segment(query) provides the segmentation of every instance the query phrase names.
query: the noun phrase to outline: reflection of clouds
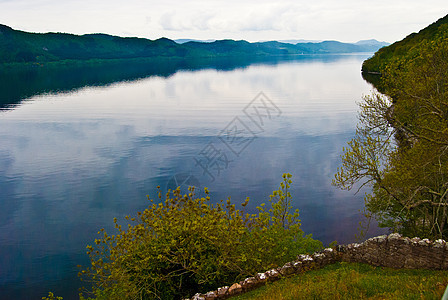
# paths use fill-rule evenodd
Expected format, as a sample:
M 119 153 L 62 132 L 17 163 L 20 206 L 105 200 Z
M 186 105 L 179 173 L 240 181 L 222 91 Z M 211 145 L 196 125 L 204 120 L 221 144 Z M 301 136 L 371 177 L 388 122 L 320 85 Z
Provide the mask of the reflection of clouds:
M 351 222 L 359 217 L 358 210 L 363 205 L 359 198 L 336 190 L 329 184 L 339 162 L 339 153 L 354 131 L 356 106 L 355 102 L 369 87 L 361 79 L 359 69 L 363 56 L 328 63 L 320 61 L 284 63 L 270 66 L 256 65 L 227 72 L 208 70 L 193 72 L 182 71 L 166 79 L 155 77 L 132 82 L 116 84 L 105 88 L 85 88 L 76 93 L 36 97 L 0 117 L 0 188 L 1 192 L 0 257 L 7 251 L 14 250 L 14 255 L 8 254 L 9 260 L 1 262 L 11 275 L 0 274 L 5 281 L 19 281 L 23 279 L 18 270 L 27 268 L 27 264 L 36 263 L 36 258 L 71 253 L 78 255 L 84 252 L 84 245 L 94 238 L 96 229 L 104 226 L 111 230 L 113 217 L 133 214 L 147 205 L 145 194 L 156 196 L 155 187 L 159 185 L 163 187 L 174 174 L 192 172 L 204 186 L 209 186 L 216 200 L 230 196 L 238 203 L 250 195 L 253 206 L 267 201 L 270 193 L 278 187 L 283 172 L 294 174 L 295 206 L 301 210 L 304 229 L 328 240 L 335 235 L 349 240 L 353 233 Z M 193 158 L 210 142 L 216 140 L 218 135 L 235 116 L 244 116 L 242 110 L 262 90 L 283 112 L 279 118 L 266 123 L 264 132 L 225 169 L 214 183 L 209 181 L 194 164 Z M 31 281 L 42 280 L 38 267 L 28 274 Z M 62 272 L 74 272 L 61 264 Z M 18 245 L 18 236 L 25 242 Z M 340 227 L 345 221 L 348 227 Z
M 18 210 L 20 205 L 15 202 L 14 196 L 16 192 L 16 187 L 17 185 L 8 174 L 14 163 L 14 159 L 13 154 L 6 150 L 0 150 L 0 215 L 0 227 L 10 222 L 13 217 L 14 213 Z M 1 238 L 0 241 L 1 244 Z
M 150 78 L 134 82 L 117 84 L 107 88 L 86 88 L 75 94 L 56 95 L 51 97 L 37 97 L 23 104 L 22 108 L 6 115 L 4 119 L 58 122 L 71 124 L 75 122 L 111 122 L 110 126 L 125 125 L 134 125 L 137 136 L 160 135 L 178 135 L 180 130 L 195 135 L 201 135 L 204 128 L 217 133 L 262 90 L 285 112 L 282 117 L 283 125 L 301 127 L 302 132 L 318 132 L 338 131 L 334 126 L 323 127 L 316 123 L 316 128 L 310 128 L 309 120 L 302 122 L 302 118 L 310 118 L 317 117 L 321 120 L 328 117 L 336 125 L 340 113 L 352 114 L 357 109 L 354 101 L 360 99 L 360 95 L 369 91 L 359 74 L 359 65 L 364 56 L 356 58 L 348 58 L 330 63 L 315 61 L 311 63 L 301 61 L 270 66 L 256 65 L 228 72 L 205 70 L 193 73 L 185 71 L 179 72 L 167 79 L 159 78 Z
M 204 145 L 193 145 L 196 137 L 216 136 L 235 116 L 243 115 L 242 110 L 261 89 L 284 111 L 280 119 L 269 122 L 261 136 L 293 139 L 297 135 L 323 136 L 353 130 L 356 107 L 354 103 L 362 93 L 369 91 L 359 75 L 360 59 L 349 58 L 335 63 L 311 62 L 299 62 L 269 66 L 258 65 L 230 72 L 221 72 L 214 70 L 206 70 L 195 72 L 180 72 L 167 79 L 151 78 L 129 83 L 123 83 L 100 89 L 90 88 L 83 89 L 79 93 L 37 97 L 1 118 L 0 136 L 2 140 L 0 151 L 9 151 L 13 161 L 8 169 L 9 176 L 22 178 L 21 189 L 34 191 L 39 184 L 47 183 L 46 188 L 42 189 L 43 197 L 49 199 L 64 192 L 64 184 L 59 184 L 58 179 L 63 178 L 81 185 L 85 180 L 106 177 L 115 168 L 120 167 L 125 159 L 130 165 L 114 175 L 134 181 L 144 178 L 148 179 L 158 175 L 162 166 L 168 168 L 177 157 L 194 156 Z M 165 137 L 179 137 L 166 144 L 159 144 Z M 273 150 L 269 154 L 274 158 L 286 156 Z M 284 146 L 291 151 L 301 145 Z M 149 152 L 143 154 L 135 153 L 144 149 Z M 179 140 L 183 135 L 186 140 Z M 272 165 L 279 164 L 273 160 Z M 45 194 L 52 191 L 56 194 Z
M 215 182 L 206 184 L 218 199 L 224 199 L 229 195 L 237 203 L 242 202 L 247 195 L 252 199 L 248 207 L 253 210 L 255 206 L 268 201 L 268 197 L 273 190 L 278 188 L 282 173 L 287 172 L 293 174 L 292 194 L 294 199 L 294 207 L 300 210 L 303 229 L 308 233 L 312 233 L 318 238 L 327 243 L 335 239 L 342 241 L 352 241 L 360 218 L 359 210 L 363 208 L 362 193 L 355 195 L 351 192 L 340 191 L 331 186 L 331 181 L 340 161 L 339 156 L 347 140 L 351 138 L 352 132 L 317 136 L 299 135 L 292 137 L 262 137 L 257 139 L 249 147 L 248 151 L 238 158 L 219 176 Z

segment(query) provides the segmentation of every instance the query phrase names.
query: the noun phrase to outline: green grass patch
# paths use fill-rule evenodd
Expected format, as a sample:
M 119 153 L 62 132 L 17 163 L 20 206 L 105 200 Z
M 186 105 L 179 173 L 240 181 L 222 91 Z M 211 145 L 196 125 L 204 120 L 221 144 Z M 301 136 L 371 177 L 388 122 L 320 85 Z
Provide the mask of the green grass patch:
M 312 271 L 272 283 L 245 294 L 232 298 L 236 300 L 262 299 L 367 299 L 441 299 L 448 281 L 448 271 L 416 270 L 400 270 L 371 266 L 366 264 L 344 263 L 336 263 L 319 270 Z

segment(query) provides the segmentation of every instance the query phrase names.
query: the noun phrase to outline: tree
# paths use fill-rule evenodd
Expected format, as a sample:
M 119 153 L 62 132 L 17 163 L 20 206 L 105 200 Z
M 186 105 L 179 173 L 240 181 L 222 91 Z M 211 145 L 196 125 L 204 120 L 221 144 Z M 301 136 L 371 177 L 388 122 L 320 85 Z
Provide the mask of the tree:
M 322 247 L 321 243 L 303 234 L 297 212 L 289 213 L 291 196 L 288 190 L 291 182 L 289 174 L 284 174 L 282 185 L 271 197 L 272 208 L 266 211 L 261 204 L 258 214 L 245 214 L 232 203 L 230 199 L 214 204 L 210 204 L 210 195 L 205 188 L 206 198 L 197 198 L 192 187 L 188 195 L 180 195 L 180 189 L 167 193 L 164 202 L 159 190 L 159 203 L 150 200 L 151 204 L 145 211 L 138 213 L 136 218 L 126 217 L 131 223 L 124 229 L 114 220 L 118 234 L 110 235 L 102 229 L 99 233 L 102 237 L 95 240 L 95 246 L 87 246 L 92 266 L 81 271 L 80 276 L 92 284 L 92 291 L 84 290 L 84 295 L 90 295 L 98 299 L 176 299 L 188 297 L 199 291 L 207 291 L 236 281 L 272 267 L 277 267 L 293 259 L 300 253 L 314 252 Z M 242 204 L 243 208 L 248 204 L 249 198 Z
M 377 94 L 365 98 L 360 105 L 360 121 L 354 138 L 344 150 L 341 167 L 336 175 L 333 183 L 342 188 L 350 189 L 358 182 L 372 185 L 372 193 L 365 196 L 366 209 L 379 220 L 381 225 L 389 227 L 408 235 L 417 235 L 435 238 L 448 237 L 447 223 L 448 219 L 448 88 L 448 24 L 446 30 L 431 41 L 423 41 L 405 56 L 391 61 L 383 70 L 382 84 L 388 96 Z

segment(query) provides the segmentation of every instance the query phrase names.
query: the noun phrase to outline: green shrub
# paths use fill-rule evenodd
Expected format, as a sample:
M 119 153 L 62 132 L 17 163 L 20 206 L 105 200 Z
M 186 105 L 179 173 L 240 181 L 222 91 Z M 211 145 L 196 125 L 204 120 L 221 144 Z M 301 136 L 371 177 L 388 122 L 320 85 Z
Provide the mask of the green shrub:
M 92 283 L 91 291 L 84 289 L 84 294 L 100 299 L 177 299 L 191 296 L 197 292 L 205 292 L 226 284 L 230 284 L 254 273 L 278 266 L 292 260 L 300 253 L 313 252 L 323 247 L 322 243 L 304 235 L 301 229 L 297 211 L 291 214 L 290 174 L 284 174 L 280 188 L 272 194 L 270 199 L 271 209 L 265 209 L 263 203 L 258 209 L 258 214 L 245 214 L 228 200 L 215 204 L 210 203 L 209 191 L 205 188 L 206 198 L 196 198 L 194 188 L 189 188 L 190 194 L 181 196 L 180 189 L 167 193 L 164 202 L 159 188 L 160 204 L 148 199 L 152 203 L 145 211 L 139 212 L 137 218 L 125 217 L 132 222 L 125 230 L 114 218 L 115 226 L 119 232 L 115 235 L 109 235 L 102 228 L 99 233 L 103 237 L 95 240 L 95 246 L 87 246 L 92 266 L 80 272 L 81 278 Z M 248 205 L 249 197 L 241 206 Z
M 42 297 L 42 300 L 63 300 L 63 297 L 60 297 L 56 296 L 51 292 L 50 291 L 48 297 Z

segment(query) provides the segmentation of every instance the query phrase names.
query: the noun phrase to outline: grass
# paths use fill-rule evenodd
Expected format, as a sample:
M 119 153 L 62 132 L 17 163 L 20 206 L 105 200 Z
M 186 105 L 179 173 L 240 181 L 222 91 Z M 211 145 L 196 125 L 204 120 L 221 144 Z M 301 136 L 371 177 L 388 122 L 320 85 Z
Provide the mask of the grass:
M 448 282 L 448 271 L 414 270 L 399 270 L 354 263 L 336 263 L 322 269 L 309 272 L 272 283 L 250 292 L 233 298 L 235 300 L 266 299 L 371 299 L 441 299 Z

